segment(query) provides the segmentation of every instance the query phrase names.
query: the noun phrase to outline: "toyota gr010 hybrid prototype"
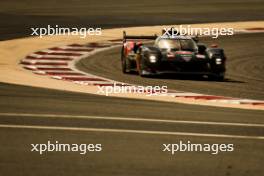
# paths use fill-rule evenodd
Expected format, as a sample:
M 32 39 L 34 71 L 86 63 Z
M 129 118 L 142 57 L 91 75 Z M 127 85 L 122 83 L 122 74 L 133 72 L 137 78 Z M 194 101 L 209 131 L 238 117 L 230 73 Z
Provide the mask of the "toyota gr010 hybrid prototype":
M 155 35 L 151 36 L 127 36 L 124 30 L 123 41 L 123 46 L 121 52 L 121 57 L 122 69 L 123 73 L 128 73 L 134 71 L 138 72 L 142 77 L 147 76 L 158 75 L 167 73 L 186 74 L 190 74 L 207 75 L 209 79 L 216 80 L 224 80 L 225 70 L 226 70 L 225 65 L 226 57 L 223 49 L 217 47 L 216 45 L 211 47 L 207 47 L 203 44 L 198 42 L 198 38 L 196 37 L 177 35 L 164 35 L 159 36 Z M 137 41 L 141 39 L 144 40 L 154 40 L 154 44 L 144 43 Z

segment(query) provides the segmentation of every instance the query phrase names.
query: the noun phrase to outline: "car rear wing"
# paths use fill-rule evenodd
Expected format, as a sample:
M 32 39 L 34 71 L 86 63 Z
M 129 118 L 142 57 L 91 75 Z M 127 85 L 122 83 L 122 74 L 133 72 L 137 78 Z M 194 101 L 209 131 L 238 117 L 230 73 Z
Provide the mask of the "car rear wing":
M 148 36 L 140 35 L 136 36 L 138 35 L 127 35 L 125 30 L 124 32 L 123 30 L 123 43 L 125 43 L 127 39 L 141 39 L 152 40 L 156 40 L 158 36 L 156 35 L 157 34 Z
M 137 35 L 139 36 L 135 35 L 127 35 L 125 30 L 124 32 L 123 30 L 123 43 L 125 43 L 127 39 L 139 39 L 152 40 L 156 40 L 158 36 L 159 35 L 154 34 L 156 35 L 145 36 L 147 35 Z M 190 37 L 197 43 L 199 42 L 199 38 L 197 34 L 196 36 L 188 36 Z M 165 30 L 162 30 L 162 36 L 165 32 Z M 174 28 L 171 28 L 170 33 L 171 31 L 171 30 Z

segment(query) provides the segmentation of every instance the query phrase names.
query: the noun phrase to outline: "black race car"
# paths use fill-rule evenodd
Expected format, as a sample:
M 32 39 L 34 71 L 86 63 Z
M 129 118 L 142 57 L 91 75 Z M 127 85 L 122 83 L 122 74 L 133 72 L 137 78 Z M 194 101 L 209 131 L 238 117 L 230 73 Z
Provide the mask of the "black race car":
M 226 57 L 223 49 L 216 47 L 218 46 L 207 47 L 203 44 L 199 43 L 197 37 L 184 36 L 178 35 L 163 35 L 159 36 L 155 35 L 151 36 L 128 36 L 124 31 L 123 40 L 123 46 L 121 52 L 121 57 L 122 69 L 123 73 L 128 73 L 134 71 L 138 72 L 140 76 L 145 76 L 158 75 L 167 73 L 186 74 L 192 74 L 207 75 L 211 79 L 220 81 L 224 79 L 226 69 L 225 67 Z M 153 41 L 151 44 L 147 42 L 143 43 L 138 41 L 139 39 L 148 41 L 151 40 L 155 40 L 153 45 Z

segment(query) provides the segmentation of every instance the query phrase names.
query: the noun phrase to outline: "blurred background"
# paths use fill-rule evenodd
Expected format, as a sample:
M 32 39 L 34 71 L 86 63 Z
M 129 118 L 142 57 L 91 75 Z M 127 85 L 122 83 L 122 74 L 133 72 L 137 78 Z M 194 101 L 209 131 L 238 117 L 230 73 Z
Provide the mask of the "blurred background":
M 37 0 L 2 0 L 0 3 L 0 40 L 12 39 L 13 38 L 29 36 L 31 32 L 30 27 L 45 27 L 48 25 L 59 25 L 63 27 L 99 27 L 106 28 L 151 25 L 172 24 L 195 23 L 220 22 L 227 21 L 237 21 L 260 20 L 264 19 L 264 0 L 198 0 L 194 1 L 178 0 L 164 0 L 160 1 L 146 0 L 47 0 L 43 1 Z

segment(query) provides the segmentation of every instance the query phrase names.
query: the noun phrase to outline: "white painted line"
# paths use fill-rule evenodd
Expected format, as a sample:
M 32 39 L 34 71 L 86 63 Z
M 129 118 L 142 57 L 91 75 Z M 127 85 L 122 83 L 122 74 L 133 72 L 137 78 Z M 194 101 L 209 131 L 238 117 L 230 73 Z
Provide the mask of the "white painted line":
M 29 117 L 34 116 L 32 117 L 52 118 L 63 118 L 82 119 L 94 119 L 107 120 L 126 121 L 132 121 L 147 122 L 166 123 L 185 124 L 190 124 L 209 125 L 213 125 L 228 126 L 232 126 L 251 127 L 264 127 L 264 124 L 248 123 L 239 123 L 223 122 L 203 121 L 190 121 L 176 120 L 156 119 L 146 118 L 142 118 L 116 117 L 96 116 L 75 115 L 67 115 L 47 114 L 39 114 L 21 113 L 0 113 L 0 116 L 7 116 L 12 117 L 16 116 L 21 117 Z
M 45 57 L 46 58 L 59 58 L 57 59 L 61 58 L 65 58 L 65 57 L 69 58 L 74 59 L 80 56 L 70 56 L 56 55 L 43 55 L 32 53 L 28 55 L 28 56 L 32 57 L 41 58 Z
M 71 46 L 62 46 L 59 48 L 66 49 L 77 49 L 75 50 L 81 49 L 79 50 L 85 49 L 89 50 L 90 49 L 94 49 L 94 48 L 86 46 L 73 47 Z
M 180 92 L 178 93 L 168 93 L 168 94 L 176 97 L 177 96 L 181 97 L 188 96 L 206 96 L 203 94 L 201 94 L 189 92 Z
M 33 73 L 41 75 L 45 75 L 47 73 L 44 71 L 36 70 L 38 71 L 33 71 Z
M 60 80 L 64 79 L 60 76 L 51 76 L 51 78 L 59 80 Z
M 222 99 L 217 100 L 217 99 L 215 100 L 209 100 L 207 101 L 214 102 L 225 103 L 234 104 L 249 103 L 247 104 L 256 103 L 264 103 L 264 101 L 258 100 L 243 99 L 232 99 L 228 100 Z
M 30 68 L 30 67 L 33 68 L 37 69 L 48 68 L 55 68 L 53 69 L 58 68 L 70 68 L 64 65 L 24 65 L 22 66 L 26 66 Z
M 43 52 L 54 53 L 68 53 L 79 54 L 83 54 L 81 55 L 86 54 L 88 54 L 86 53 L 91 51 L 74 51 L 60 50 L 52 50 L 48 49 L 46 50 L 42 50 Z
M 246 33 L 263 33 L 264 31 L 264 30 L 250 30 L 246 29 L 242 29 L 240 30 L 236 30 L 235 32 L 236 34 L 240 34 L 243 33 L 241 34 Z
M 263 140 L 264 136 L 251 136 L 233 135 L 217 134 L 197 133 L 176 132 L 162 131 L 154 131 L 138 130 L 118 129 L 98 128 L 69 127 L 55 126 L 42 126 L 22 125 L 0 125 L 0 128 L 4 128 L 23 129 L 27 129 L 46 130 L 53 130 L 68 131 L 72 131 L 91 132 L 101 132 L 120 133 L 142 134 L 157 135 L 168 135 L 185 136 L 204 137 L 226 138 L 237 139 L 246 139 Z
M 103 84 L 111 84 L 111 82 L 103 81 L 73 81 L 74 83 L 82 85 L 88 85 Z
M 59 58 L 55 60 L 36 60 L 24 59 L 21 61 L 33 64 L 38 63 L 68 63 L 68 62 L 64 60 L 60 60 Z

